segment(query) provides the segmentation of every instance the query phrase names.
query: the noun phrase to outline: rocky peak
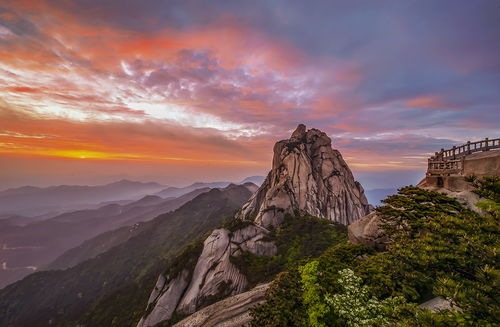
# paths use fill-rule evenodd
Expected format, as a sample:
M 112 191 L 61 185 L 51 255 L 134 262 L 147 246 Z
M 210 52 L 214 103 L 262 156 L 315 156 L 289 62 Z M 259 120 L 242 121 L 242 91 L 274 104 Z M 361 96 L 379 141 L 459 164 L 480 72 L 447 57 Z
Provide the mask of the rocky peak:
M 235 228 L 230 230 L 226 228 L 217 229 L 205 240 L 203 249 L 193 270 L 184 270 L 173 279 L 160 275 L 157 285 L 150 298 L 148 306 L 152 310 L 139 321 L 138 327 L 149 327 L 170 318 L 174 312 L 181 314 L 190 314 L 207 305 L 207 299 L 222 298 L 239 294 L 248 289 L 249 284 L 247 279 L 231 261 L 231 257 L 235 257 L 246 251 L 259 256 L 271 256 L 276 255 L 278 248 L 268 237 L 269 233 L 267 227 L 280 225 L 287 213 L 293 214 L 297 210 L 316 216 L 347 224 L 369 213 L 369 206 L 360 184 L 355 181 L 351 172 L 338 150 L 332 150 L 330 138 L 324 133 L 316 129 L 307 130 L 305 125 L 300 124 L 289 139 L 277 142 L 274 148 L 274 155 L 272 168 L 264 182 L 237 214 L 235 218 L 247 221 L 236 221 Z
M 307 130 L 305 125 L 300 124 L 289 139 L 280 141 L 275 144 L 272 169 L 261 187 L 243 207 L 236 217 L 240 219 L 253 220 L 258 224 L 265 227 L 279 225 L 287 213 L 292 213 L 296 210 L 304 211 L 312 215 L 330 219 L 344 224 L 348 224 L 359 219 L 369 213 L 370 208 L 363 189 L 359 183 L 355 181 L 351 171 L 343 159 L 339 151 L 332 149 L 331 140 L 325 133 L 315 129 Z

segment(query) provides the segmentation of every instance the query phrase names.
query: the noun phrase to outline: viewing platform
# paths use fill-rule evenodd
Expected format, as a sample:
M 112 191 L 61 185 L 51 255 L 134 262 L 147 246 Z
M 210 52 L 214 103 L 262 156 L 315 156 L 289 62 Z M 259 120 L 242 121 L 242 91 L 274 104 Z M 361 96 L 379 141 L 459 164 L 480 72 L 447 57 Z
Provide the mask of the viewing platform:
M 460 146 L 454 146 L 449 150 L 442 149 L 433 156 L 428 159 L 428 167 L 425 179 L 418 185 L 438 189 L 443 188 L 452 191 L 459 191 L 468 190 L 471 186 L 465 181 L 464 177 L 472 175 L 477 177 L 492 176 L 500 176 L 500 138 L 492 139 L 485 138 L 484 140 L 473 142 L 468 142 Z
M 484 140 L 473 142 L 468 142 L 460 146 L 454 146 L 448 150 L 441 149 L 441 152 L 436 152 L 434 156 L 428 159 L 428 167 L 426 175 L 429 176 L 443 176 L 460 175 L 465 176 L 465 161 L 467 157 L 475 153 L 488 151 L 498 149 L 500 149 L 500 138 L 492 139 L 485 138 Z

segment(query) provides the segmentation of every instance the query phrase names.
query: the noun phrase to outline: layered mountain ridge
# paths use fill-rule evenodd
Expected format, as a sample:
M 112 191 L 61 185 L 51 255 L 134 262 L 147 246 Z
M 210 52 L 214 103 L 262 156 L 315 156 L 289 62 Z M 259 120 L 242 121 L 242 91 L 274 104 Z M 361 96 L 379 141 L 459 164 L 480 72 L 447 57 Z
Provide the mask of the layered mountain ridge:
M 147 222 L 142 223 L 131 233 L 127 227 L 102 235 L 111 242 L 107 251 L 67 269 L 37 272 L 0 290 L 0 326 L 12 327 L 33 326 L 66 326 L 70 325 L 99 326 L 128 326 L 138 321 L 151 290 L 159 273 L 192 242 L 198 240 L 232 216 L 241 205 L 248 200 L 257 187 L 249 182 L 244 185 L 230 185 L 223 189 L 214 189 L 200 194 L 174 211 L 163 214 Z M 98 237 L 96 245 L 103 244 L 108 247 L 108 243 Z M 117 245 L 115 239 L 121 240 Z M 88 250 L 80 253 L 87 254 Z
M 344 224 L 348 224 L 359 219 L 370 212 L 370 207 L 360 184 L 354 180 L 352 173 L 339 152 L 331 148 L 331 139 L 324 133 L 316 129 L 307 130 L 305 125 L 300 124 L 289 139 L 277 142 L 275 146 L 272 168 L 262 185 L 237 213 L 231 227 L 215 229 L 204 242 L 203 247 L 194 267 L 186 267 L 174 273 L 160 275 L 148 302 L 146 313 L 137 326 L 142 327 L 152 326 L 171 318 L 173 314 L 188 315 L 217 300 L 246 291 L 251 286 L 246 277 L 232 262 L 232 258 L 237 257 L 243 253 L 260 256 L 274 256 L 278 248 L 268 237 L 271 230 L 281 225 L 287 217 L 300 212 Z

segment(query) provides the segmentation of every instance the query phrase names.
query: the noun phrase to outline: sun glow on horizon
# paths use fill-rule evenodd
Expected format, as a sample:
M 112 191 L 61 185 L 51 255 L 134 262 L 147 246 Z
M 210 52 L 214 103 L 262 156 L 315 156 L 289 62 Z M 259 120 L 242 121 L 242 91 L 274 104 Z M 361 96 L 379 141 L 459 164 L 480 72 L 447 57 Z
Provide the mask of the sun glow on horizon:
M 274 143 L 289 136 L 299 123 L 322 130 L 332 137 L 334 145 L 353 169 L 367 171 L 425 169 L 427 157 L 435 151 L 471 140 L 496 137 L 499 119 L 497 65 L 499 19 L 497 10 L 484 11 L 464 0 L 443 18 L 440 5 L 418 6 L 340 5 L 340 1 L 321 1 L 307 8 L 292 2 L 285 7 L 280 2 L 264 1 L 249 4 L 199 6 L 186 3 L 145 1 L 130 20 L 131 8 L 114 2 L 88 1 L 8 1 L 0 5 L 0 155 L 21 158 L 26 167 L 20 178 L 35 170 L 30 161 L 32 157 L 64 161 L 66 165 L 101 166 L 99 162 L 128 162 L 139 167 L 145 162 L 182 166 L 211 167 L 219 165 L 221 174 L 229 167 L 257 167 L 253 172 L 265 173 L 271 164 Z M 428 28 L 420 28 L 420 17 L 427 17 Z M 332 11 L 346 19 L 331 19 Z M 4 172 L 17 168 L 6 164 Z M 470 24 L 463 24 L 465 16 Z

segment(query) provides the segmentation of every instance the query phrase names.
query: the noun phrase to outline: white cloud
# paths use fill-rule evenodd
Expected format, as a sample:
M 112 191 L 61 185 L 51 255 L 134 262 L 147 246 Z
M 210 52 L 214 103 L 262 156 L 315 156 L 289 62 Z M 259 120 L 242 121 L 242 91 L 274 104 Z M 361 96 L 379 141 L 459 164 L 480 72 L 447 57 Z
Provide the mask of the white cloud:
M 15 35 L 7 28 L 1 25 L 0 26 L 0 38 L 9 38 Z

